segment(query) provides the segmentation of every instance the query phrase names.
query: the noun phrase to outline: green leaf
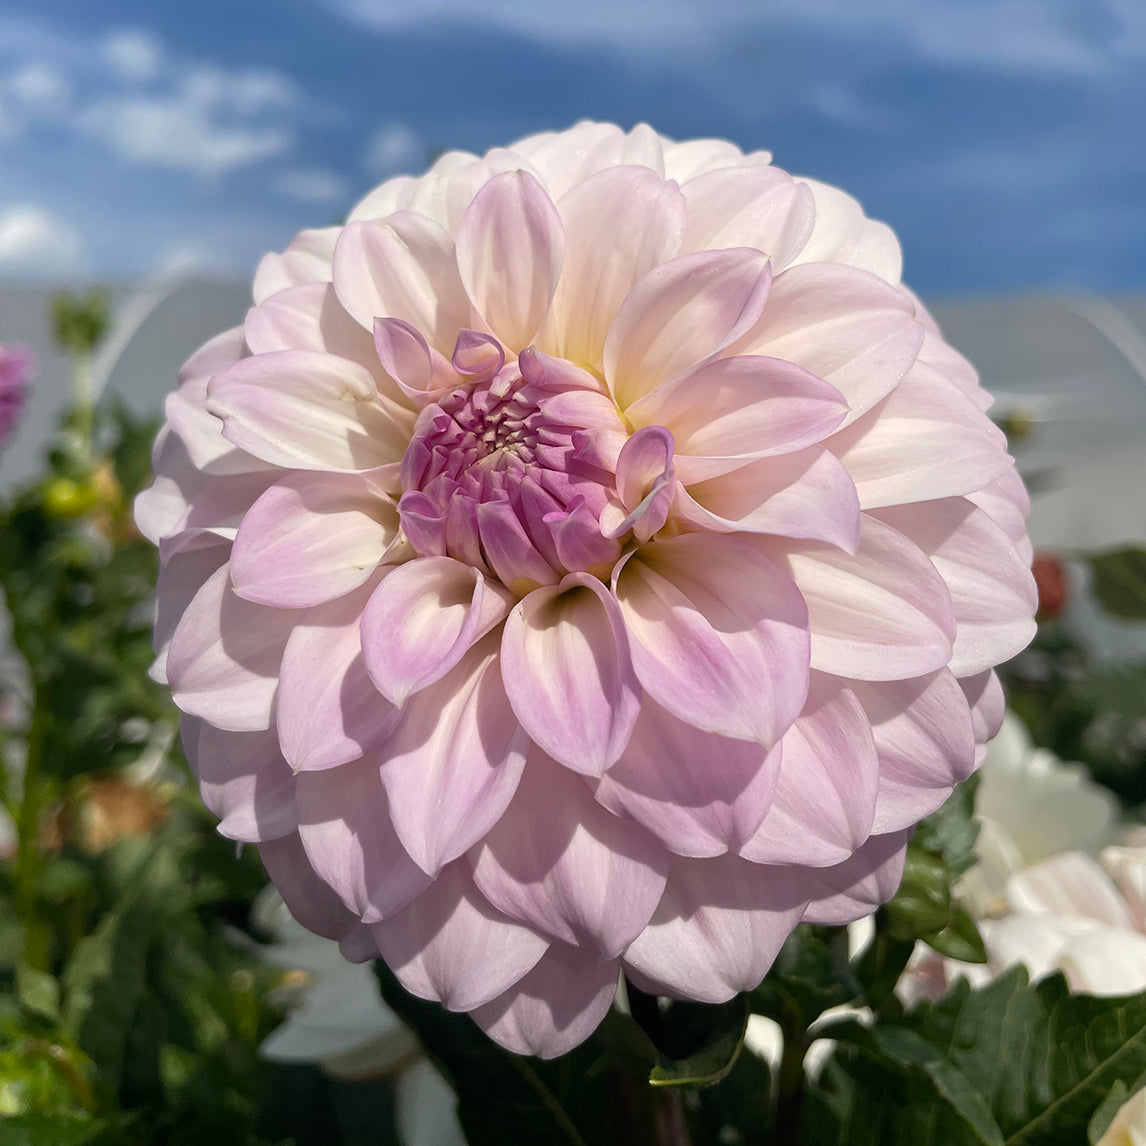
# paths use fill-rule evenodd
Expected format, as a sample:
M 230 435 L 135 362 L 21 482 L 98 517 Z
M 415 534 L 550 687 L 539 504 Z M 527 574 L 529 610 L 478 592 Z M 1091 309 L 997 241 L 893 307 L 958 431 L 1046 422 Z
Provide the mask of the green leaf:
M 1117 1080 L 1106 1096 L 1096 1109 L 1087 1126 L 1087 1139 L 1090 1146 L 1094 1146 L 1106 1132 L 1129 1095 L 1129 1091 L 1125 1082 Z
M 0 1143 L 4 1146 L 78 1146 L 93 1141 L 103 1130 L 103 1124 L 84 1117 L 72 1117 L 64 1115 L 26 1114 L 7 1118 L 0 1116 Z
M 752 1011 L 780 1021 L 794 1008 L 806 1026 L 826 1010 L 853 1001 L 861 991 L 861 984 L 849 961 L 847 929 L 799 925 L 787 939 L 763 983 L 750 995 Z
M 50 974 L 21 965 L 17 970 L 17 990 L 21 1003 L 32 1011 L 55 1020 L 59 1015 L 60 995 L 59 982 Z
M 878 1022 L 871 1028 L 838 1023 L 825 1033 L 842 1040 L 809 1097 L 803 1141 L 821 1146 L 851 1146 L 879 1142 L 909 1142 L 914 1146 L 977 1146 L 998 1141 L 990 1131 L 993 1123 L 1007 1146 L 1058 1146 L 1084 1142 L 1091 1117 L 1118 1081 L 1128 1085 L 1146 1074 L 1146 994 L 1125 998 L 1070 996 L 1060 975 L 1032 987 L 1020 967 L 975 991 L 963 980 L 937 1004 L 924 1004 L 893 1022 Z
M 951 922 L 941 930 L 922 936 L 923 942 L 942 955 L 967 963 L 985 963 L 987 959 L 986 949 L 976 924 L 965 908 L 958 904 L 953 904 Z
M 905 940 L 942 930 L 951 922 L 952 906 L 948 872 L 943 860 L 917 846 L 914 842 L 908 845 L 903 878 L 896 894 L 885 906 L 884 912 L 892 938 Z
M 708 1006 L 700 1004 L 671 1004 L 661 1018 L 662 1036 L 667 1036 L 673 1051 L 671 1055 L 658 1047 L 658 1061 L 649 1074 L 649 1083 L 656 1087 L 698 1088 L 714 1085 L 730 1073 L 742 1049 L 749 1016 L 747 996 L 739 995 L 727 1003 L 719 1006 Z M 684 1054 L 684 1047 L 695 1048 Z
M 978 774 L 968 780 L 958 785 L 944 804 L 919 824 L 912 841 L 916 847 L 941 858 L 953 876 L 961 875 L 976 862 L 974 849 L 980 827 L 974 816 L 975 796 L 979 780 Z
M 1111 615 L 1131 620 L 1146 621 L 1146 550 L 1136 547 L 1130 547 L 1087 556 L 1092 575 L 1091 590 L 1101 607 Z

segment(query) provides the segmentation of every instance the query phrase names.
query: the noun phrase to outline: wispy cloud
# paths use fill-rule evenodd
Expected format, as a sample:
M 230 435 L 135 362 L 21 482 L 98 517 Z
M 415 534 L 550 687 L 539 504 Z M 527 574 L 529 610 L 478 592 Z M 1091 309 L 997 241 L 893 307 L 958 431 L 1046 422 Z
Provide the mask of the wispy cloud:
M 404 123 L 392 122 L 382 126 L 372 135 L 362 158 L 363 169 L 376 178 L 383 178 L 406 171 L 415 172 L 425 166 L 428 157 L 426 145 L 415 131 Z
M 38 206 L 31 204 L 18 204 L 0 208 L 0 273 L 18 273 L 31 278 L 45 278 L 53 276 L 74 274 L 84 269 L 85 245 L 79 233 L 67 223 Z
M 336 172 L 322 169 L 295 169 L 283 172 L 273 180 L 272 187 L 277 193 L 297 202 L 330 205 L 347 202 L 349 194 L 347 181 Z

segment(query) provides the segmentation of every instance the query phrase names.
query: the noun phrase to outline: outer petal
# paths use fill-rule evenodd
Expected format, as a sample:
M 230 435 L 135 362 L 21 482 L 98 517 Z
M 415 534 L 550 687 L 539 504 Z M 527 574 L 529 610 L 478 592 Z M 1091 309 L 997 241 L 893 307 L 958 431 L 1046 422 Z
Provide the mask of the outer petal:
M 802 176 L 799 180 L 812 192 L 815 202 L 816 225 L 811 237 L 794 261 L 799 263 L 816 262 L 843 263 L 868 271 L 893 284 L 899 283 L 902 271 L 902 254 L 899 243 L 892 229 L 882 222 L 866 218 L 859 203 L 840 189 Z
M 399 460 L 406 444 L 406 431 L 379 405 L 375 383 L 366 368 L 348 360 L 308 351 L 281 351 L 245 359 L 214 377 L 208 389 L 208 410 L 224 422 L 224 437 L 259 458 L 287 468 L 350 471 L 368 470 Z
M 533 969 L 509 990 L 491 1002 L 475 1010 L 472 1018 L 498 1043 L 514 1053 L 535 1055 L 544 1059 L 557 1057 L 581 1043 L 592 1033 L 608 1011 L 616 994 L 619 967 L 614 961 L 599 961 L 580 949 L 554 943 Z
M 827 450 L 814 446 L 788 454 L 749 462 L 733 471 L 691 485 L 687 490 L 678 485 L 674 505 L 675 517 L 701 529 L 719 533 L 740 532 L 767 534 L 825 542 L 853 554 L 858 546 L 861 514 L 855 488 L 845 467 Z
M 711 357 L 742 336 L 757 321 L 768 295 L 771 273 L 766 255 L 746 247 L 680 256 L 652 270 L 630 290 L 610 326 L 604 347 L 604 372 L 614 398 L 622 410 L 665 381 Z
M 355 915 L 347 910 L 333 890 L 316 875 L 307 858 L 298 834 L 293 834 L 260 843 L 258 849 L 263 864 L 294 918 L 309 930 L 327 938 L 340 939 L 358 930 L 365 930 Z
M 332 255 L 341 227 L 303 230 L 294 237 L 284 252 L 268 254 L 261 260 L 254 276 L 253 291 L 254 301 L 258 304 L 279 291 L 305 283 L 330 281 Z
M 672 432 L 678 457 L 677 476 L 686 484 L 728 472 L 752 459 L 788 453 L 818 442 L 838 427 L 848 413 L 847 404 L 836 389 L 795 364 L 754 356 L 737 356 L 715 360 L 676 380 L 660 386 L 630 407 L 626 414 L 632 426 L 662 425 Z
M 1000 432 L 962 392 L 927 367 L 916 363 L 886 400 L 824 443 L 841 459 L 851 473 L 864 509 L 973 493 L 997 480 L 1011 464 Z
M 682 247 L 685 252 L 736 247 L 754 247 L 769 255 L 775 272 L 782 271 L 808 242 L 816 222 L 814 196 L 810 189 L 778 168 L 763 166 L 731 166 L 700 175 L 686 183 L 682 189 L 688 203 L 688 223 Z
M 776 277 L 766 308 L 753 328 L 731 348 L 731 353 L 764 355 L 792 361 L 834 385 L 849 403 L 853 420 L 891 391 L 917 358 L 925 330 L 916 322 L 910 297 L 869 273 L 837 264 L 818 263 L 792 267 Z
M 1013 461 L 1008 459 L 1010 464 L 988 485 L 967 495 L 968 499 L 986 511 L 1009 537 L 1023 561 L 1029 564 L 1033 556 L 1032 544 L 1027 533 L 1027 524 L 1030 514 L 1030 499 Z
M 173 554 L 161 563 L 155 598 L 154 645 L 158 659 L 149 671 L 152 678 L 163 683 L 169 683 L 166 674 L 166 660 L 171 638 L 188 606 L 208 578 L 227 561 L 230 549 L 229 543 L 209 533 L 197 535 L 194 541 Z
M 366 666 L 378 691 L 394 705 L 402 706 L 409 696 L 441 678 L 460 661 L 474 643 L 506 617 L 513 599 L 499 584 L 486 581 L 479 570 L 446 557 L 428 557 L 415 560 L 396 568 L 374 592 L 362 618 L 362 636 Z
M 479 191 L 464 215 L 458 234 L 457 259 L 462 280 L 471 300 L 494 334 L 513 351 L 524 350 L 542 325 L 557 287 L 565 251 L 561 217 L 540 183 L 525 171 L 514 171 L 495 176 Z
M 824 868 L 847 859 L 871 834 L 879 781 L 879 763 L 869 721 L 854 694 L 830 679 L 815 675 L 807 706 L 781 741 L 783 753 L 775 799 L 758 832 L 740 848 L 740 854 L 754 863 L 795 863 Z
M 635 672 L 648 693 L 661 705 L 702 730 L 773 745 L 800 712 L 806 696 L 808 652 L 807 613 L 798 593 L 780 568 L 750 542 L 735 537 L 689 534 L 646 546 L 632 556 L 615 575 L 615 588 L 629 636 Z
M 394 915 L 432 882 L 403 849 L 393 825 L 386 794 L 376 761 L 365 759 L 327 771 L 300 773 L 297 778 L 297 798 L 300 838 L 317 876 L 332 887 L 349 909 L 368 923 Z
M 532 755 L 512 804 L 486 838 L 474 858 L 474 878 L 481 891 L 498 909 L 552 938 L 593 950 L 600 958 L 613 959 L 639 934 L 661 899 L 669 856 L 641 826 L 620 819 L 595 802 L 585 782 L 536 753 Z
M 505 918 L 486 901 L 474 885 L 461 862 L 445 867 L 435 881 L 404 912 L 371 928 L 385 960 L 408 991 L 420 997 L 439 1001 L 452 1011 L 469 1011 L 498 997 L 529 972 L 545 952 L 549 944 L 536 933 Z
M 378 693 L 368 675 L 363 660 L 361 631 L 362 611 L 374 587 L 372 583 L 332 604 L 317 607 L 304 613 L 290 636 L 283 655 L 276 704 L 277 731 L 284 756 L 297 772 L 332 768 L 360 758 L 387 738 L 400 718 L 399 710 Z
M 804 913 L 804 922 L 834 926 L 844 925 L 873 913 L 876 908 L 893 897 L 902 879 L 907 843 L 912 833 L 908 831 L 873 836 L 847 860 L 833 868 L 820 869 L 811 873 L 815 897 Z
M 1038 606 L 1037 591 L 1030 568 L 999 526 L 982 510 L 963 498 L 950 498 L 921 504 L 892 507 L 878 511 L 876 516 L 911 539 L 926 553 L 949 587 L 957 627 L 950 668 L 958 677 L 986 670 L 1011 658 L 1027 646 L 1035 633 L 1034 614 Z
M 620 611 L 610 590 L 590 574 L 576 573 L 567 575 L 558 586 L 535 590 L 517 604 L 505 622 L 502 649 L 507 693 L 513 709 L 525 730 L 541 748 L 571 769 L 590 775 L 600 775 L 618 759 L 628 742 L 640 708 L 640 689 L 632 665 Z
M 403 210 L 383 220 L 351 223 L 344 229 L 333 254 L 333 283 L 344 308 L 366 331 L 373 332 L 376 318 L 394 318 L 408 323 L 421 332 L 432 346 L 447 356 L 451 352 L 459 329 L 471 325 L 471 308 L 456 268 L 454 244 L 445 228 L 426 216 Z
M 861 515 L 860 543 L 854 557 L 822 545 L 785 546 L 792 575 L 807 604 L 811 629 L 811 665 L 821 671 L 868 680 L 892 680 L 924 675 L 944 667 L 950 659 L 955 627 L 947 586 L 919 548 L 896 531 L 867 515 Z M 770 552 L 782 553 L 780 541 L 768 540 Z
M 674 716 L 646 697 L 631 740 L 619 762 L 600 780 L 595 793 L 597 801 L 616 814 L 630 816 L 654 833 L 669 850 L 686 857 L 707 857 L 738 850 L 760 824 L 772 802 L 782 757 L 779 746 L 770 752 L 755 741 L 736 740 L 701 731 Z
M 367 581 L 398 539 L 398 508 L 371 483 L 356 474 L 301 472 L 289 474 L 265 492 L 247 512 L 239 529 L 232 555 L 231 576 L 234 593 L 249 601 L 278 608 L 310 607 L 340 597 Z
M 167 672 L 175 702 L 184 712 L 204 717 L 219 727 L 230 731 L 262 731 L 270 726 L 272 705 L 285 643 L 300 615 L 296 610 L 267 609 L 241 600 L 231 591 L 228 566 L 224 566 L 210 576 L 189 605 L 173 635 L 167 661 Z
M 391 814 L 400 840 L 420 867 L 433 876 L 485 835 L 499 819 L 512 798 L 522 772 L 528 740 L 506 698 L 496 647 L 496 635 L 489 636 L 444 677 L 423 689 L 405 705 L 403 720 L 382 748 L 382 779 L 389 795 Z
M 709 1003 L 724 1002 L 740 991 L 755 989 L 766 974 L 785 940 L 799 921 L 808 899 L 807 877 L 800 869 L 754 865 L 732 854 L 710 859 L 675 859 L 665 893 L 648 926 L 626 951 L 623 966 L 637 985 L 654 993 Z
M 565 258 L 562 274 L 541 341 L 543 348 L 560 357 L 591 366 L 600 363 L 610 323 L 629 291 L 643 276 L 678 253 L 684 224 L 685 202 L 678 185 L 664 180 L 647 166 L 611 167 L 578 184 L 557 203 L 565 232 Z
M 294 777 L 281 752 L 274 732 L 223 732 L 204 722 L 184 718 L 184 747 L 198 780 L 203 803 L 221 820 L 217 830 L 224 836 L 241 842 L 256 842 L 274 839 L 293 833 L 297 826 Z
M 1006 710 L 1006 699 L 997 674 L 992 669 L 958 681 L 970 705 L 976 741 L 981 746 L 997 734 L 1002 726 Z
M 975 766 L 975 737 L 969 706 L 959 683 L 947 669 L 934 674 L 903 681 L 881 682 L 848 682 L 871 722 L 879 764 L 879 791 L 872 830 L 879 834 L 908 828 L 941 805 L 955 785 L 968 777 Z

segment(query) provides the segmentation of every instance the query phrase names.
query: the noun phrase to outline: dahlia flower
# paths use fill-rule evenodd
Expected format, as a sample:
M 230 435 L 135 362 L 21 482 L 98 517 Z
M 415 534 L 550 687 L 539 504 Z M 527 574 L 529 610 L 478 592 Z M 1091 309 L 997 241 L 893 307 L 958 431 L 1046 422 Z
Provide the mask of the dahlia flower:
M 1003 713 L 994 666 L 1023 648 L 1035 630 L 1025 494 L 975 375 L 901 281 L 898 241 L 845 194 L 714 139 L 675 144 L 651 131 L 587 123 L 486 154 L 446 153 L 425 176 L 392 178 L 356 205 L 345 226 L 304 232 L 259 265 L 246 323 L 206 344 L 184 367 L 155 451 L 156 482 L 137 503 L 138 524 L 160 547 L 156 664 L 183 712 L 186 750 L 224 835 L 254 843 L 295 917 L 358 961 L 381 955 L 408 990 L 467 1013 L 508 1049 L 552 1057 L 586 1038 L 612 1003 L 620 971 L 647 992 L 716 1003 L 757 984 L 798 922 L 848 923 L 894 894 L 910 829 L 972 771 Z
M 26 400 L 28 383 L 33 371 L 31 353 L 23 346 L 0 344 L 0 448 L 4 445 L 15 429 L 22 415 Z

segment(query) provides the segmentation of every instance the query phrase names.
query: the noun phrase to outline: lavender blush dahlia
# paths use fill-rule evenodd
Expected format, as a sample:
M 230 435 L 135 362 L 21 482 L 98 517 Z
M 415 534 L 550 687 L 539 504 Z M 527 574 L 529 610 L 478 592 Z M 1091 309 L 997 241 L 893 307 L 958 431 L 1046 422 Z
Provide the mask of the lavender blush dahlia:
M 366 196 L 344 226 L 304 232 L 259 265 L 246 323 L 206 344 L 184 367 L 155 451 L 156 483 L 139 498 L 136 519 L 161 550 L 156 662 L 184 715 L 184 744 L 224 835 L 254 844 L 295 916 L 358 961 L 380 955 L 410 991 L 472 1015 L 504 1047 L 551 1057 L 584 1040 L 611 1004 L 621 970 L 648 992 L 717 1003 L 757 984 L 799 921 L 842 924 L 869 913 L 896 890 L 910 829 L 975 768 L 1003 713 L 994 666 L 1022 649 L 1035 630 L 1026 497 L 974 373 L 901 280 L 897 239 L 845 194 L 714 139 L 675 143 L 648 129 L 586 123 L 479 157 L 449 152 L 422 178 L 396 177 Z
M 27 390 L 33 371 L 33 360 L 30 352 L 25 346 L 0 344 L 0 447 L 4 446 L 14 433 L 21 419 L 27 399 Z

